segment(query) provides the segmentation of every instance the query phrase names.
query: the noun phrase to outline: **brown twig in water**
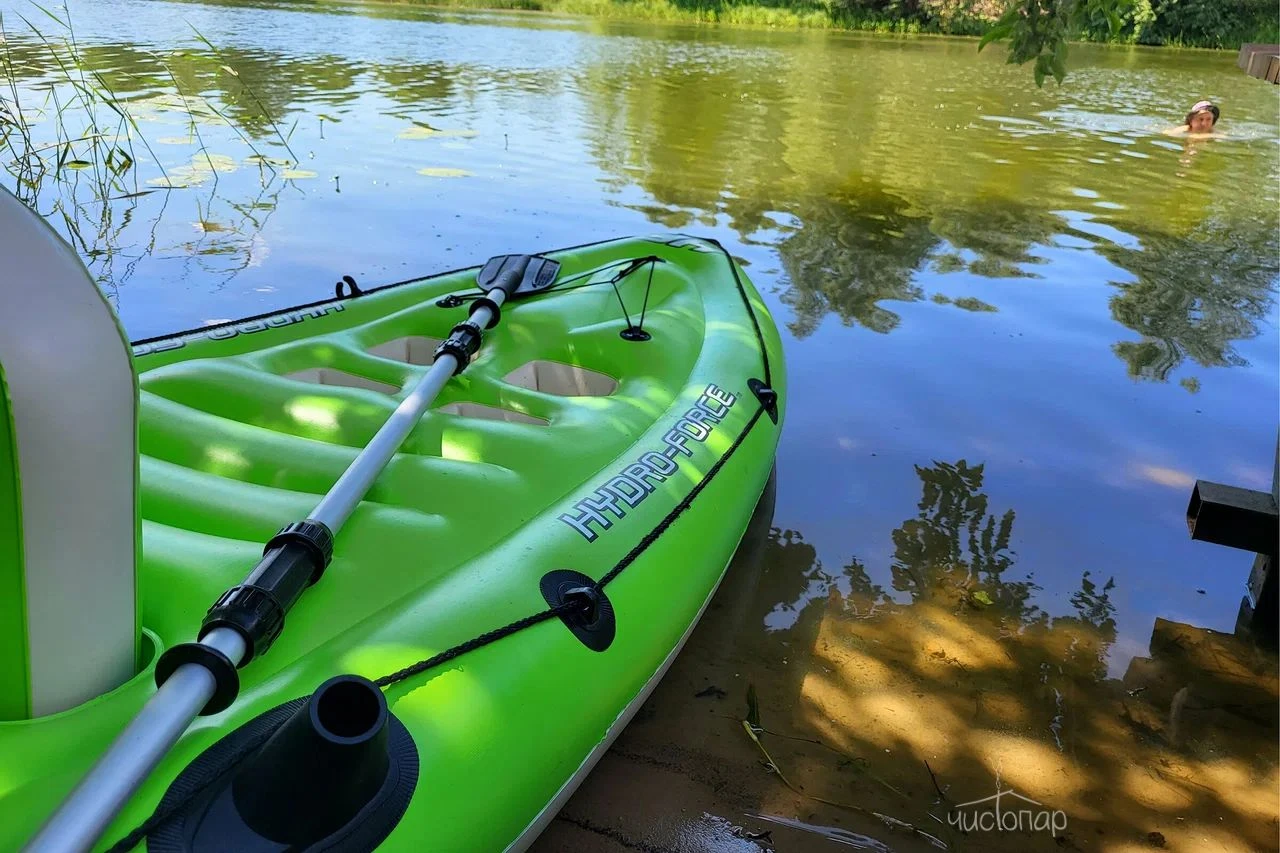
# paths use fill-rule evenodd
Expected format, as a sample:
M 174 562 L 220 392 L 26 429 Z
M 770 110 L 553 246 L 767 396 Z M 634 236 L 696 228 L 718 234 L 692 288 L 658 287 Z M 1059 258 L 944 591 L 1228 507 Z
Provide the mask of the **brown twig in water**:
M 774 731 L 762 726 L 756 725 L 755 730 L 761 733 L 765 733 L 776 737 L 814 744 L 824 748 L 832 753 L 856 764 L 860 762 L 866 764 L 865 759 L 859 758 L 827 744 L 817 739 L 787 734 Z M 864 767 L 860 770 L 875 781 L 905 800 L 910 800 L 909 796 L 890 784 L 882 778 Z M 740 718 L 730 714 L 718 714 L 723 717 L 737 722 L 741 722 Z
M 946 795 L 941 788 L 939 784 L 936 776 L 929 765 L 927 760 L 924 760 L 924 764 L 931 778 L 933 785 L 939 796 L 940 800 L 944 803 L 949 803 Z
M 954 808 L 941 787 L 936 776 L 925 759 L 923 762 L 942 803 L 946 806 L 948 815 Z M 961 845 L 954 832 L 950 823 L 941 820 L 931 813 L 930 817 L 942 825 L 950 847 L 957 851 L 961 849 Z
M 949 849 L 948 845 L 940 839 L 921 830 L 907 822 L 860 806 L 832 801 L 803 792 L 789 781 L 757 736 L 750 722 L 742 720 L 740 724 L 763 754 L 770 769 L 775 772 L 785 785 L 798 795 L 814 801 L 873 817 L 889 827 L 903 830 L 928 841 L 936 847 L 945 850 Z

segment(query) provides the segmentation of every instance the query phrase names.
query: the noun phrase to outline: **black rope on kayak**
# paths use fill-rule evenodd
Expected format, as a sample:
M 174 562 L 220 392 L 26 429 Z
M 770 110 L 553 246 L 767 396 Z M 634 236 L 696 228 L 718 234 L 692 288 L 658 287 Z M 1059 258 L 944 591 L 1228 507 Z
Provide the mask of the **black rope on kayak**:
M 567 602 L 560 605 L 520 619 L 505 626 L 488 632 L 434 656 L 374 680 L 375 684 L 383 689 L 462 655 L 542 622 L 583 607 L 579 602 Z
M 653 281 L 653 275 L 656 263 L 649 263 L 649 271 L 639 324 L 639 328 L 643 331 L 643 325 L 645 316 L 647 309 L 647 304 Z
M 651 335 L 643 330 L 644 317 L 651 288 L 654 268 L 662 259 L 656 256 L 649 256 L 637 260 L 614 277 L 615 281 L 619 280 L 645 265 L 649 266 L 649 275 L 644 296 L 640 321 L 638 325 L 632 323 L 628 313 L 623 305 L 624 314 L 627 324 L 626 328 L 620 333 L 623 339 L 634 342 L 643 342 L 651 339 Z M 622 302 L 620 294 L 618 302 Z
M 699 493 L 707 486 L 722 467 L 734 454 L 766 410 L 762 405 L 754 413 L 732 444 L 679 504 L 671 510 L 661 522 L 635 546 L 607 573 L 596 584 L 596 589 L 602 589 L 628 567 L 664 533 L 690 506 Z
M 738 272 L 737 265 L 732 256 L 719 241 L 713 238 L 703 238 L 721 251 L 729 267 L 741 298 L 753 326 L 763 364 L 763 385 L 771 389 L 773 385 L 772 381 L 770 363 L 767 349 L 759 322 Z
M 532 297 L 540 297 L 547 294 L 603 285 L 612 285 L 617 293 L 617 283 L 646 264 L 650 265 L 650 283 L 651 285 L 653 264 L 663 261 L 659 257 L 651 255 L 611 263 L 561 280 L 541 292 L 532 294 Z M 608 279 L 568 287 L 564 285 L 595 275 L 616 267 L 624 268 Z M 646 305 L 648 293 L 646 290 Z
M 634 328 L 618 288 L 617 284 L 619 280 L 619 276 L 613 276 L 609 281 L 617 298 L 627 324 L 627 329 Z

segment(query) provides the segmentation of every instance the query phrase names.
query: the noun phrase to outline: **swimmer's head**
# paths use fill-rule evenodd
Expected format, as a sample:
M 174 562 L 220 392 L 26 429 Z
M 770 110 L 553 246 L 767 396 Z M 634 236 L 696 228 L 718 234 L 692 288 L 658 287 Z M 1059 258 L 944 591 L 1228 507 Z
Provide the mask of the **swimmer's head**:
M 1193 133 L 1211 133 L 1220 115 L 1219 108 L 1206 99 L 1196 103 L 1187 115 L 1185 123 Z

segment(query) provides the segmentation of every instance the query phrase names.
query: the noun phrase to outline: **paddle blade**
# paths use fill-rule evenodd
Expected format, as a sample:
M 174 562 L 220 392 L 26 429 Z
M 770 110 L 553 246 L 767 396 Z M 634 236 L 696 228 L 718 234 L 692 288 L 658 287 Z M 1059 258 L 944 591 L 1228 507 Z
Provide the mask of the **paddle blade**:
M 513 254 L 492 257 L 477 274 L 477 285 L 486 292 L 496 289 L 504 290 L 508 297 L 526 295 L 546 289 L 555 281 L 560 267 L 560 262 L 539 256 Z

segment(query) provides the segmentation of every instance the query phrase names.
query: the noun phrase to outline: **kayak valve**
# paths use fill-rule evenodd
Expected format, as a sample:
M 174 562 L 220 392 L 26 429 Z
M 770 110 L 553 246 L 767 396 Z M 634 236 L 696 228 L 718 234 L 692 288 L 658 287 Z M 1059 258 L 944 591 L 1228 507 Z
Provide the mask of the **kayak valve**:
M 207 785 L 210 792 L 200 795 L 184 813 L 152 831 L 146 848 L 154 853 L 203 850 L 272 851 L 311 848 L 373 851 L 398 823 L 416 787 L 419 763 L 417 749 L 403 724 L 390 712 L 383 692 L 368 678 L 347 674 L 328 679 L 310 696 L 275 707 L 227 735 L 186 767 L 166 793 L 164 801 L 190 799 L 193 789 Z M 226 756 L 240 752 L 248 753 L 228 770 Z M 251 744 L 269 734 L 255 750 Z
M 387 703 L 381 691 L 367 679 L 348 675 L 327 680 L 240 769 L 230 787 L 235 806 L 245 824 L 268 840 L 306 847 L 345 825 L 381 788 L 390 764 L 387 748 Z

